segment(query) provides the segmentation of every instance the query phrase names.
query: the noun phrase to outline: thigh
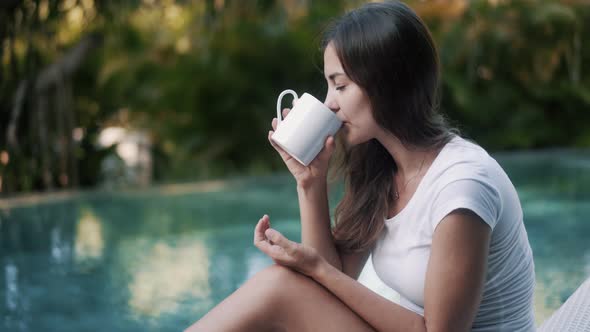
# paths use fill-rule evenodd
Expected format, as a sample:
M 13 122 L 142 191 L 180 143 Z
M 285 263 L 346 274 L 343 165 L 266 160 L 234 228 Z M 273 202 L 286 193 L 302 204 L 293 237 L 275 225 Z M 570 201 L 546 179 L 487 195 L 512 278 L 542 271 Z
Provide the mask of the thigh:
M 340 331 L 361 332 L 374 331 L 374 329 L 335 296 L 321 285 L 310 278 L 284 267 L 274 265 L 260 273 L 271 275 L 272 285 L 277 287 L 275 301 L 281 325 L 288 331 Z
M 317 331 L 327 332 L 336 331 L 365 332 L 374 331 L 368 324 L 330 292 L 312 279 L 279 265 L 274 265 L 259 272 L 227 298 L 215 307 L 203 317 L 186 330 L 186 332 L 215 331 L 274 331 L 294 331 L 298 332 Z

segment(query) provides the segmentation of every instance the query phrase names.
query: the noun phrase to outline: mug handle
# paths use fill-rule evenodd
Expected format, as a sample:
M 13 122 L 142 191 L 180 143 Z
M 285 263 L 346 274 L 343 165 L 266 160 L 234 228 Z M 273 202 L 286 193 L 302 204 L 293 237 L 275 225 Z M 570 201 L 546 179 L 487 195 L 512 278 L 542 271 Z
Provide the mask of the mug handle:
M 287 94 L 292 94 L 294 97 L 294 101 L 298 100 L 298 96 L 296 92 L 290 89 L 289 89 L 282 91 L 278 97 L 276 109 L 277 109 L 277 127 L 278 127 L 282 120 L 281 103 L 283 97 Z

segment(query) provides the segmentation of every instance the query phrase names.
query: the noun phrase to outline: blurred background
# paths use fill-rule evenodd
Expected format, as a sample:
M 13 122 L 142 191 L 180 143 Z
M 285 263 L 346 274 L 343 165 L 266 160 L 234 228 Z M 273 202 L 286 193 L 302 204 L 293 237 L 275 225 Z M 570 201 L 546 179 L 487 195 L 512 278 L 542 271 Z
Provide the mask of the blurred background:
M 23 192 L 55 190 L 60 188 L 138 186 L 244 175 L 260 175 L 283 169 L 281 161 L 266 140 L 278 93 L 287 87 L 323 98 L 326 90 L 318 44 L 321 31 L 331 18 L 365 1 L 255 0 L 162 0 L 104 1 L 86 0 L 7 0 L 0 2 L 0 196 Z M 442 109 L 463 132 L 491 151 L 590 146 L 590 42 L 590 4 L 584 0 L 474 0 L 407 1 L 429 25 L 439 48 L 443 72 Z
M 1 0 L 0 13 L 0 331 L 179 331 L 190 325 L 271 261 L 251 244 L 253 226 L 262 214 L 270 214 L 273 226 L 295 241 L 300 241 L 299 213 L 294 180 L 266 139 L 279 92 L 287 88 L 324 98 L 326 90 L 319 43 L 322 30 L 332 18 L 365 2 L 356 0 Z M 590 222 L 590 27 L 590 0 L 414 0 L 406 2 L 426 21 L 438 46 L 442 65 L 442 109 L 454 125 L 491 152 L 513 180 L 522 203 L 528 236 L 536 260 L 535 312 L 537 325 L 543 323 L 590 274 Z M 397 294 L 380 282 L 369 261 L 359 281 L 394 301 Z M 330 205 L 333 209 L 343 193 L 341 182 L 330 187 Z

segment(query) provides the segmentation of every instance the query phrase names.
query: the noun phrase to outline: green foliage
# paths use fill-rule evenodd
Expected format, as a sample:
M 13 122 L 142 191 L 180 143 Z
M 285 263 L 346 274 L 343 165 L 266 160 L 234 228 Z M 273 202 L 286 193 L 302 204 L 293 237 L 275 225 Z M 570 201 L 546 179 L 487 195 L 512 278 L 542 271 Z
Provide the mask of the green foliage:
M 276 95 L 285 88 L 293 88 L 299 91 L 309 91 L 317 95 L 323 95 L 323 81 L 315 49 L 322 23 L 335 14 L 339 7 L 311 7 L 304 17 L 289 18 L 285 8 L 277 2 L 269 2 L 260 9 L 252 4 L 240 4 L 230 3 L 224 11 L 207 16 L 197 8 L 185 7 L 189 18 L 185 28 L 178 32 L 178 37 L 163 45 L 153 38 L 153 31 L 141 31 L 129 25 L 117 28 L 125 32 L 106 34 L 113 38 L 102 51 L 102 68 L 119 66 L 99 86 L 110 98 L 126 106 L 134 119 L 133 124 L 149 129 L 153 136 L 160 158 L 157 164 L 157 174 L 168 180 L 222 176 L 246 171 L 255 174 L 266 172 L 281 165 L 266 139 L 271 120 L 275 115 Z M 187 52 L 178 52 L 176 43 L 186 37 L 185 32 L 198 30 L 198 34 L 187 34 L 192 46 Z
M 461 18 L 449 24 L 448 30 L 439 41 L 443 66 L 443 106 L 453 119 L 462 124 L 466 132 L 485 146 L 497 149 L 534 148 L 554 146 L 589 146 L 590 142 L 586 128 L 590 118 L 588 107 L 590 103 L 590 70 L 587 65 L 590 59 L 590 44 L 584 42 L 584 37 L 590 33 L 590 6 L 585 5 L 571 6 L 555 1 L 506 1 L 494 6 L 488 1 L 473 1 Z
M 283 168 L 282 163 L 266 139 L 275 110 L 276 95 L 284 89 L 290 88 L 322 97 L 325 93 L 318 42 L 322 28 L 334 17 L 363 1 L 152 1 L 115 2 L 107 1 L 22 0 L 13 8 L 1 7 L 0 37 L 3 41 L 0 83 L 0 108 L 7 111 L 0 114 L 0 151 L 8 151 L 12 159 L 8 165 L 0 164 L 0 172 L 5 184 L 0 192 L 44 189 L 43 170 L 36 137 L 38 129 L 51 129 L 52 124 L 36 124 L 34 102 L 26 102 L 18 126 L 20 156 L 8 144 L 5 133 L 12 114 L 15 92 L 23 78 L 33 78 L 44 68 L 59 60 L 86 35 L 93 33 L 102 36 L 102 43 L 85 60 L 69 80 L 72 89 L 75 127 L 84 128 L 84 138 L 74 146 L 74 157 L 80 168 L 78 185 L 89 186 L 97 183 L 101 159 L 113 151 L 100 149 L 95 143 L 100 130 L 113 125 L 148 131 L 152 138 L 156 180 L 176 181 L 244 174 L 259 174 Z M 456 1 L 426 3 L 418 0 L 409 2 L 430 27 L 439 47 L 442 67 L 442 108 L 465 134 L 491 149 L 515 149 L 557 146 L 590 147 L 590 132 L 585 129 L 590 117 L 590 44 L 584 41 L 590 33 L 590 7 L 582 2 L 530 0 L 522 1 Z M 59 144 L 52 141 L 49 148 L 51 155 L 59 152 Z M 75 21 L 75 10 L 83 12 L 81 21 Z

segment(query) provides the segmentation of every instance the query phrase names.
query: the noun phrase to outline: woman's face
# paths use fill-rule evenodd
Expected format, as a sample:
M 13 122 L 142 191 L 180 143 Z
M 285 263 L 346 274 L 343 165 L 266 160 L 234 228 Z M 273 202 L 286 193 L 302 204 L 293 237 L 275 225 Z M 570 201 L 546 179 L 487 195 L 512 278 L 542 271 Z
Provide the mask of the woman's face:
M 344 138 L 346 143 L 351 146 L 363 143 L 375 137 L 375 134 L 379 128 L 373 117 L 369 100 L 365 92 L 346 75 L 332 43 L 329 43 L 324 52 L 324 74 L 328 84 L 328 88 L 325 103 L 338 117 L 343 123 L 340 135 Z

